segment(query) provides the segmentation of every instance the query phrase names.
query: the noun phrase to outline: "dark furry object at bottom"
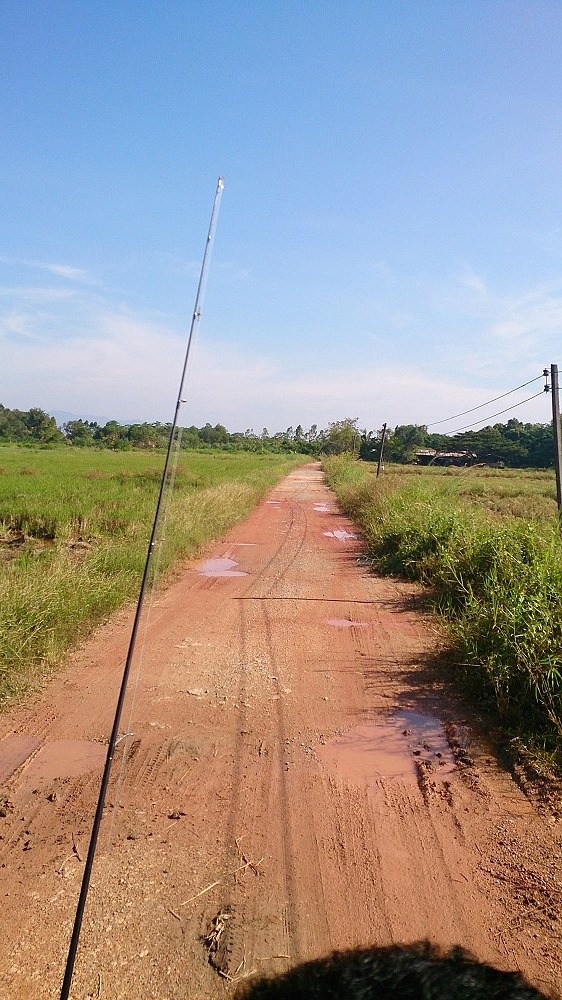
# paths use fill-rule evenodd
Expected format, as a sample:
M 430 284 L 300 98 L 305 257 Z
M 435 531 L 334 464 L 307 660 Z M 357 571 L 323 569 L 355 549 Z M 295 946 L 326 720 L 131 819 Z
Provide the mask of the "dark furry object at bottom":
M 469 1000 L 544 1000 L 548 996 L 531 987 L 519 973 L 501 971 L 481 963 L 462 948 L 456 947 L 444 954 L 426 941 L 410 945 L 364 948 L 331 954 L 325 958 L 305 963 L 275 978 L 255 981 L 237 991 L 235 1000 L 344 1000 Z

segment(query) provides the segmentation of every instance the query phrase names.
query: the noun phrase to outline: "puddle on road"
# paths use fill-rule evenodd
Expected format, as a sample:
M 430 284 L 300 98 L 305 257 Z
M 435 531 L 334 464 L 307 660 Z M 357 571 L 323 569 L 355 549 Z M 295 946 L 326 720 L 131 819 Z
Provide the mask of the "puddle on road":
M 348 619 L 338 618 L 329 618 L 326 623 L 332 626 L 340 628 L 361 627 L 369 627 L 370 623 L 363 621 L 353 621 Z
M 103 767 L 106 758 L 107 748 L 104 744 L 89 741 L 73 740 L 62 740 L 46 744 L 39 751 L 26 770 L 25 775 L 25 785 L 48 783 L 59 778 L 77 777 Z
M 332 513 L 334 509 L 326 503 L 313 503 L 313 509 L 318 512 L 325 513 Z
M 430 715 L 409 711 L 404 711 L 380 721 L 361 725 L 326 744 L 317 748 L 317 753 L 321 760 L 335 768 L 340 775 L 358 783 L 370 785 L 380 778 L 418 780 L 418 769 L 420 761 L 432 780 L 443 778 L 455 771 L 455 761 L 439 719 Z
M 344 530 L 334 530 L 336 531 L 323 532 L 324 537 L 332 537 L 342 541 L 349 539 L 355 539 L 358 537 L 356 534 L 348 532 Z
M 76 740 L 63 740 L 45 744 L 35 737 L 11 736 L 0 741 L 0 784 L 5 781 L 34 754 L 33 758 L 25 768 L 22 778 L 23 786 L 30 786 L 49 782 L 57 778 L 76 777 L 102 767 L 105 761 L 107 750 L 105 745 L 97 742 Z
M 35 737 L 21 736 L 14 735 L 14 736 L 7 737 L 0 741 L 0 784 L 7 780 L 41 745 L 41 741 Z
M 205 560 L 195 567 L 195 571 L 199 574 L 206 577 L 242 577 L 250 575 L 246 572 L 233 568 L 239 565 L 236 561 L 226 557 L 217 557 Z

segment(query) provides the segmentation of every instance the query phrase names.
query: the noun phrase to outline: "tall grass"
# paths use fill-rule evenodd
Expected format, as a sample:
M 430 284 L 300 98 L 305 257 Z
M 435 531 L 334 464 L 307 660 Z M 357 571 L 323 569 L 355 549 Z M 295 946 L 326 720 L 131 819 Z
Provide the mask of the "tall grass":
M 501 514 L 481 503 L 482 492 L 469 488 L 483 478 L 432 472 L 428 474 L 396 472 L 376 480 L 368 466 L 338 458 L 325 461 L 326 475 L 343 508 L 361 526 L 373 564 L 381 571 L 405 576 L 426 583 L 433 606 L 447 621 L 460 675 L 480 697 L 492 703 L 506 724 L 527 735 L 559 744 L 562 733 L 562 541 L 551 495 L 552 477 L 537 479 L 521 476 L 519 490 L 513 480 L 504 495 L 521 497 L 517 513 Z M 535 498 L 524 518 L 524 496 Z M 541 482 L 540 491 L 527 484 Z M 486 495 L 493 500 L 493 491 L 487 486 Z M 507 488 L 508 478 L 500 481 Z
M 0 488 L 0 705 L 23 692 L 43 674 L 61 662 L 66 652 L 116 609 L 137 596 L 144 565 L 164 456 L 132 453 L 20 450 L 14 447 L 1 449 Z M 246 516 L 265 492 L 283 475 L 303 459 L 281 454 L 211 453 L 182 453 L 170 505 L 165 507 L 166 532 L 161 531 L 153 564 L 159 566 L 163 580 L 180 559 L 196 554 L 211 538 L 220 536 L 231 525 Z

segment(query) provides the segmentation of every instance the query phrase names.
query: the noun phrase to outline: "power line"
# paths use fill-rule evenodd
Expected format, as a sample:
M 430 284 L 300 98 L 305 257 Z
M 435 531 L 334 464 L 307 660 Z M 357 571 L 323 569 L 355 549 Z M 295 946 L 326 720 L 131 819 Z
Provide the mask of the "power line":
M 472 424 L 466 425 L 454 431 L 448 432 L 447 436 L 453 436 L 462 431 L 470 428 L 476 426 L 476 424 L 480 423 L 484 420 L 489 420 L 504 413 L 508 412 L 529 401 L 544 395 L 544 390 L 534 395 L 496 413 L 476 421 Z M 536 381 L 535 379 L 531 381 Z M 504 395 L 510 394 L 508 393 Z
M 512 393 L 521 389 L 529 385 L 543 377 L 543 374 L 542 374 L 517 387 L 486 402 L 479 405 L 446 418 L 425 425 L 428 427 L 437 425 L 457 418 L 489 405 L 500 399 L 504 398 Z M 508 412 L 504 410 L 499 412 Z

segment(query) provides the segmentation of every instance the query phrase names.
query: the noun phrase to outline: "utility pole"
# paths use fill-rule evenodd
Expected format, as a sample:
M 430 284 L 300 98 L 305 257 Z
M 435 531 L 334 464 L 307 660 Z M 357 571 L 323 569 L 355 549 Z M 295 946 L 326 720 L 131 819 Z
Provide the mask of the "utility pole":
M 383 453 L 386 435 L 387 423 L 386 425 L 386 421 L 383 425 L 382 432 L 380 449 L 378 462 L 377 469 L 376 478 L 378 478 L 380 474 L 383 456 Z
M 551 364 L 551 383 L 553 424 L 554 456 L 556 479 L 557 501 L 559 517 L 562 511 L 562 453 L 561 432 L 560 415 L 558 366 L 555 364 Z

